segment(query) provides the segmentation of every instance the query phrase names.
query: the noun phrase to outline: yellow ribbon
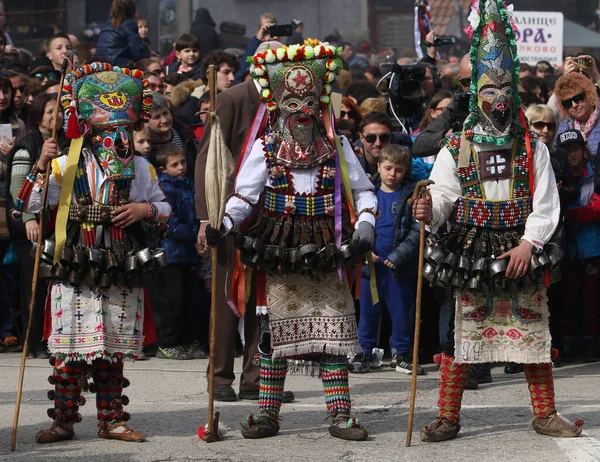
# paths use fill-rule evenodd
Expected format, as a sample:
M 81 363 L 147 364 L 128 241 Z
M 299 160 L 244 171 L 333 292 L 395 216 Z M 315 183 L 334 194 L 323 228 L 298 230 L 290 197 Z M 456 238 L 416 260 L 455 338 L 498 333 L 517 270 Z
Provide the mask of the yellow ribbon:
M 71 205 L 74 182 L 83 143 L 83 136 L 72 140 L 69 149 L 66 166 L 62 175 L 62 185 L 58 205 L 58 210 L 55 228 L 55 244 L 54 263 L 59 264 L 63 248 L 66 242 L 66 231 L 70 205 Z
M 369 282 L 371 293 L 373 306 L 379 303 L 379 297 L 376 282 L 375 265 L 370 250 L 366 255 L 370 273 L 369 276 Z M 356 283 L 360 283 L 359 279 Z

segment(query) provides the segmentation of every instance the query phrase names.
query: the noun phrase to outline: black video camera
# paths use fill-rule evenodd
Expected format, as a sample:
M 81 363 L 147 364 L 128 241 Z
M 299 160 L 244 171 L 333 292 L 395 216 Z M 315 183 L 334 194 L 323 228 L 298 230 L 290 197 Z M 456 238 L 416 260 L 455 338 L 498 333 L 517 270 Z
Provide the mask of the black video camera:
M 426 66 L 420 63 L 403 66 L 396 64 L 392 68 L 392 77 L 390 80 L 389 93 L 392 101 L 402 99 L 417 99 L 423 97 L 422 84 L 426 74 Z
M 402 124 L 406 127 L 410 125 L 410 119 L 416 115 L 420 117 L 422 110 L 424 95 L 422 84 L 426 74 L 426 69 L 425 65 L 421 63 L 402 66 L 394 63 L 391 70 L 391 77 L 389 82 L 388 93 L 390 102 L 390 106 L 395 117 L 403 120 Z
M 447 46 L 454 45 L 456 42 L 456 38 L 452 36 L 436 36 L 434 39 L 433 43 L 425 40 L 424 39 L 423 43 L 426 47 L 435 46 L 437 47 L 442 46 Z

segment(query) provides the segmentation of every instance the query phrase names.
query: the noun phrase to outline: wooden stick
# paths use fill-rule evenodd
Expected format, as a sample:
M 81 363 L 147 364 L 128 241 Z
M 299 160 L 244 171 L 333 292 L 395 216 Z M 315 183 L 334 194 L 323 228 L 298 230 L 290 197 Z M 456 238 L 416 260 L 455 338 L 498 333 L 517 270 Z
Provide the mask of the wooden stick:
M 213 429 L 214 423 L 214 381 L 215 359 L 216 315 L 217 304 L 216 302 L 217 280 L 216 276 L 218 269 L 218 249 L 216 246 L 211 248 L 212 265 L 211 298 L 210 329 L 210 342 L 209 365 L 209 388 L 208 419 L 208 428 L 205 434 L 207 437 L 205 441 L 211 442 L 218 440 L 218 429 Z
M 44 215 L 47 198 L 50 173 L 50 166 L 48 164 L 44 178 L 41 207 L 39 217 L 39 228 L 32 281 L 31 297 L 29 307 L 29 316 L 21 359 L 18 386 L 12 430 L 11 451 L 15 451 L 16 447 L 17 430 L 22 396 L 23 384 L 26 359 L 32 325 L 32 321 L 37 287 L 39 269 L 42 246 L 44 231 Z M 52 133 L 52 138 L 56 139 L 57 129 L 58 113 L 61 95 L 59 91 L 54 112 L 54 123 Z M 63 86 L 67 63 L 67 60 L 64 58 L 60 83 L 60 90 Z
M 418 266 L 418 276 L 416 298 L 415 325 L 413 347 L 411 392 L 408 424 L 405 447 L 410 447 L 411 443 L 415 404 L 416 398 L 417 379 L 418 355 L 420 336 L 421 305 L 423 281 L 424 252 L 425 248 L 425 222 L 421 220 L 420 225 L 419 257 Z M 421 198 L 428 185 L 433 184 L 432 180 L 422 180 L 415 186 L 415 190 L 413 196 L 409 201 L 412 206 L 416 198 Z
M 411 445 L 412 432 L 416 397 L 418 358 L 418 353 L 420 337 L 421 300 L 422 294 L 423 275 L 422 275 L 424 259 L 425 227 L 425 222 L 420 222 L 420 238 L 419 261 L 416 302 L 414 341 L 413 346 L 412 369 L 412 377 L 410 403 L 408 426 L 406 440 L 406 448 Z
M 218 259 L 218 248 L 215 246 L 211 248 L 212 265 L 211 298 L 210 327 L 210 340 L 208 388 L 209 393 L 208 414 L 208 428 L 206 432 L 205 441 L 210 442 L 218 440 L 218 428 L 213 428 L 215 423 L 214 414 L 214 382 L 215 360 L 216 336 L 216 311 L 217 307 L 216 300 L 217 283 Z M 210 110 L 209 119 L 212 120 L 216 105 L 216 74 L 214 65 L 209 65 L 209 71 L 208 80 L 210 95 Z M 220 224 L 212 224 L 218 227 Z M 218 426 L 218 417 L 216 420 Z

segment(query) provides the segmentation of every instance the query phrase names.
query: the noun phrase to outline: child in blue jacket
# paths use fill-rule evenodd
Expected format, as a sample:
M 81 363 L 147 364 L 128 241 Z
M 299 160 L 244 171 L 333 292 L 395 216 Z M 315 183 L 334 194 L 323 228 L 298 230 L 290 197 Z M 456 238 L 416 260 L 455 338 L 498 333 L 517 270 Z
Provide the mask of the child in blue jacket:
M 376 346 L 382 308 L 386 305 L 392 321 L 392 330 L 391 343 L 397 354 L 392 361 L 396 363 L 396 371 L 407 373 L 412 372 L 412 359 L 410 355 L 413 339 L 415 294 L 417 274 L 419 243 L 419 226 L 412 217 L 412 209 L 408 202 L 413 193 L 415 185 L 411 178 L 411 153 L 405 146 L 390 144 L 382 148 L 377 167 L 381 182 L 377 192 L 379 215 L 376 225 L 376 237 L 373 255 L 375 266 L 377 286 L 380 302 L 374 305 L 372 300 L 369 282 L 368 267 L 364 267 L 361 286 L 359 330 L 359 342 L 363 351 L 352 361 L 352 370 L 358 373 L 367 372 L 373 359 L 372 350 Z M 423 370 L 419 368 L 421 375 Z
M 194 321 L 197 317 L 198 305 L 197 295 L 198 283 L 195 268 L 201 263 L 195 248 L 199 226 L 195 211 L 194 194 L 194 183 L 186 176 L 187 170 L 186 156 L 176 144 L 170 143 L 164 145 L 157 151 L 156 160 L 159 167 L 159 181 L 167 202 L 171 205 L 172 213 L 168 223 L 169 230 L 168 237 L 161 241 L 161 246 L 165 249 L 168 261 L 168 265 L 162 269 L 159 275 L 160 281 L 159 315 L 160 321 L 158 332 L 159 346 L 156 357 L 164 359 L 191 359 L 198 356 L 194 347 L 190 347 L 194 340 Z

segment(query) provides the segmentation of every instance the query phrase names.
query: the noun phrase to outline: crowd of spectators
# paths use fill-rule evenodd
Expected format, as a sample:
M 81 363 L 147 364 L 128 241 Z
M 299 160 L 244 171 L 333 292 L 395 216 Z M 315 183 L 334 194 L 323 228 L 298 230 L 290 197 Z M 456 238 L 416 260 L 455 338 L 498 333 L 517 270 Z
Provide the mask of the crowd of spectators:
M 178 204 L 174 209 L 172 243 L 162 243 L 171 251 L 169 273 L 160 277 L 149 291 L 160 341 L 144 351 L 168 359 L 186 359 L 206 357 L 210 271 L 196 253 L 194 237 L 200 224 L 194 216 L 194 170 L 210 101 L 207 78 L 208 67 L 213 64 L 217 72 L 217 92 L 226 94 L 251 79 L 246 61 L 262 43 L 273 41 L 302 42 L 303 21 L 292 19 L 293 35 L 287 38 L 270 36 L 270 28 L 278 20 L 268 12 L 258 18 L 257 31 L 245 49 L 223 49 L 214 21 L 206 8 L 198 8 L 190 32 L 178 37 L 169 56 L 157 56 L 149 41 L 149 21 L 137 16 L 135 0 L 114 0 L 111 12 L 95 44 L 83 46 L 73 34 L 59 33 L 49 39 L 42 52 L 32 55 L 13 46 L 9 36 L 0 25 L 0 202 L 9 216 L 0 225 L 0 327 L 0 351 L 20 351 L 27 321 L 33 263 L 31 250 L 40 232 L 36 215 L 25 215 L 18 221 L 9 217 L 23 180 L 41 152 L 43 141 L 50 136 L 63 59 L 67 57 L 70 67 L 96 61 L 142 69 L 154 92 L 151 120 L 135 138 L 135 149 L 156 167 L 170 199 Z M 335 110 L 338 130 L 352 143 L 359 160 L 377 188 L 383 208 L 374 258 L 383 294 L 381 305 L 371 310 L 366 299 L 357 304 L 364 354 L 353 362 L 356 372 L 365 372 L 380 365 L 373 348 L 391 349 L 392 365 L 400 372 L 409 372 L 416 271 L 414 229 L 401 206 L 417 180 L 428 177 L 443 138 L 460 130 L 468 109 L 471 73 L 469 58 L 445 52 L 442 59 L 433 45 L 422 60 L 397 55 L 393 50 L 377 50 L 366 40 L 353 45 L 334 34 L 322 39 L 340 47 L 344 66 L 333 86 L 342 103 Z M 544 60 L 534 65 L 520 64 L 519 97 L 531 129 L 549 149 L 561 199 L 561 224 L 554 237 L 564 248 L 563 281 L 551 285 L 549 292 L 553 341 L 561 352 L 554 366 L 573 360 L 600 361 L 598 276 L 600 271 L 600 182 L 594 178 L 600 137 L 599 73 L 594 57 L 585 55 L 566 58 L 562 66 L 554 67 Z M 452 307 L 451 295 L 426 289 L 421 362 L 428 362 L 448 335 L 447 313 Z M 48 356 L 42 337 L 45 287 L 38 288 L 29 353 L 35 357 Z M 171 297 L 182 282 L 200 289 L 175 298 Z M 410 95 L 394 87 L 393 80 L 414 81 Z M 57 140 L 62 149 L 69 143 L 60 129 Z M 380 323 L 379 316 L 389 316 L 392 323 Z M 389 216 L 390 209 L 402 211 Z

